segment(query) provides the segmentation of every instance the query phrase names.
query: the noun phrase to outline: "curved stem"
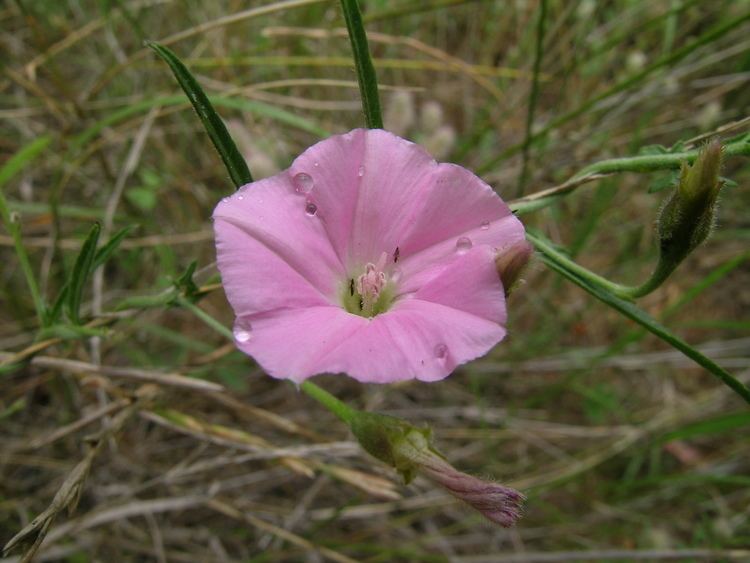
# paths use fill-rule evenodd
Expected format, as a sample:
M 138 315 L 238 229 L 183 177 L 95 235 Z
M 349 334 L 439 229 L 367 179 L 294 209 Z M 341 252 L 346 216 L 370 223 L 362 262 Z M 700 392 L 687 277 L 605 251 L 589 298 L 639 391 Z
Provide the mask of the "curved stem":
M 551 245 L 541 238 L 527 231 L 526 237 L 534 246 L 545 254 L 553 258 L 559 263 L 564 264 L 566 268 L 585 280 L 605 289 L 618 296 L 628 299 L 632 298 L 632 293 L 635 288 L 615 283 L 597 274 L 578 264 L 557 250 Z
M 341 420 L 349 426 L 358 411 L 350 407 L 322 388 L 308 380 L 302 383 L 299 387 L 306 394 L 317 401 L 338 417 Z

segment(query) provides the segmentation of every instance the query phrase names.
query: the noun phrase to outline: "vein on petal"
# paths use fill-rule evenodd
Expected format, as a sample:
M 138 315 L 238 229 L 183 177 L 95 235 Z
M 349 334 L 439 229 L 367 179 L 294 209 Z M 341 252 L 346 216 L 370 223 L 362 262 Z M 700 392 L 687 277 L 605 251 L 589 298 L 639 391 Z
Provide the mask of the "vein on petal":
M 278 258 L 312 287 L 327 302 L 333 304 L 330 297 L 325 294 L 311 279 L 296 267 L 292 262 L 297 260 L 289 260 L 283 251 L 285 248 L 277 248 L 274 246 L 288 246 L 283 244 L 274 245 L 269 241 L 265 240 L 267 237 L 259 236 L 263 231 L 259 231 L 256 235 L 252 226 L 225 215 L 215 216 L 215 220 L 221 220 L 231 225 L 258 242 Z

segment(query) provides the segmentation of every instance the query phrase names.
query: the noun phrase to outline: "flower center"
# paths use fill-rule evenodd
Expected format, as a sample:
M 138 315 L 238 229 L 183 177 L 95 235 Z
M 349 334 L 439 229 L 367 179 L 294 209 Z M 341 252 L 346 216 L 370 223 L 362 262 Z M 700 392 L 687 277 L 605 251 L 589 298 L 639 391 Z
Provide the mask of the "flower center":
M 377 263 L 367 263 L 364 268 L 364 272 L 358 276 L 349 277 L 342 293 L 342 304 L 348 312 L 369 318 L 386 311 L 392 302 L 394 295 L 394 284 L 389 282 L 388 276 L 385 271 L 385 267 L 388 255 L 383 251 Z M 392 282 L 397 281 L 392 278 Z

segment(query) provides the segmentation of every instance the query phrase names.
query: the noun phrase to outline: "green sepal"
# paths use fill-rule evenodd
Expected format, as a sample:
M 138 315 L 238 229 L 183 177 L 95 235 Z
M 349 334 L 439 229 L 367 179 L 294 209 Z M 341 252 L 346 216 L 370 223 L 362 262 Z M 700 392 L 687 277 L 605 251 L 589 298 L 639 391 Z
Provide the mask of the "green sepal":
M 419 465 L 414 458 L 403 455 L 401 445 L 408 441 L 415 442 L 409 438 L 415 432 L 422 437 L 421 441 L 431 447 L 432 439 L 432 430 L 428 428 L 418 428 L 401 419 L 387 415 L 362 411 L 356 411 L 350 422 L 350 429 L 363 449 L 372 456 L 397 470 L 402 476 L 407 484 L 412 481 L 416 474 Z

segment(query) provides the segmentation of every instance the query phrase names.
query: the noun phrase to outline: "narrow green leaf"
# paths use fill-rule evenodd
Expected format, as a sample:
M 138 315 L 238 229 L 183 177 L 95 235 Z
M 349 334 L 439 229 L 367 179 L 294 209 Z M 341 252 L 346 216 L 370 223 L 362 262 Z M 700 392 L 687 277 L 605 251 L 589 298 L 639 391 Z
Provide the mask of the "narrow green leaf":
M 69 287 L 69 283 L 65 283 L 59 293 L 53 305 L 47 310 L 45 326 L 49 326 L 53 325 L 59 321 L 62 311 L 63 306 L 66 302 Z
M 376 73 L 370 54 L 366 35 L 359 6 L 357 0 L 341 0 L 342 7 L 352 48 L 359 85 L 366 125 L 369 129 L 377 129 L 383 127 Z
M 186 67 L 170 49 L 153 42 L 145 42 L 151 49 L 168 64 L 178 82 L 192 104 L 222 160 L 236 188 L 248 183 L 252 182 L 252 176 L 246 163 L 228 132 L 223 122 L 216 112 L 208 98 L 198 83 Z
M 107 243 L 97 250 L 92 266 L 92 271 L 95 270 L 106 262 L 116 250 L 122 241 L 135 226 L 136 225 L 129 225 L 119 230 L 109 239 Z
M 46 148 L 52 139 L 48 135 L 36 139 L 22 148 L 0 167 L 0 218 L 13 239 L 14 245 L 18 259 L 32 297 L 40 324 L 44 324 L 46 316 L 46 306 L 40 292 L 25 248 L 22 241 L 20 225 L 11 213 L 3 192 L 3 186 Z
M 618 297 L 596 284 L 583 278 L 569 267 L 569 260 L 556 251 L 551 243 L 540 237 L 531 233 L 527 233 L 527 238 L 540 251 L 542 261 L 553 270 L 574 283 L 598 299 L 640 325 L 670 345 L 678 350 L 714 375 L 743 398 L 746 402 L 750 403 L 750 389 L 717 364 L 674 334 L 634 304 Z
M 88 327 L 81 325 L 57 324 L 44 328 L 39 335 L 40 339 L 53 338 L 59 338 L 65 340 L 78 340 L 93 337 L 106 337 L 108 333 L 106 329 Z
M 174 290 L 169 292 L 164 292 L 154 295 L 144 295 L 128 297 L 119 302 L 115 308 L 116 311 L 120 311 L 128 309 L 144 309 L 160 307 L 164 307 L 168 305 L 176 299 L 177 294 Z
M 661 440 L 665 442 L 676 440 L 688 439 L 707 435 L 723 433 L 745 426 L 750 425 L 750 412 L 745 411 L 723 414 L 716 417 L 686 425 L 679 429 L 668 433 L 663 436 Z
M 66 309 L 69 319 L 75 324 L 80 324 L 80 320 L 79 311 L 85 284 L 92 270 L 96 253 L 96 249 L 101 228 L 99 223 L 95 223 L 92 227 L 87 237 L 82 246 L 76 261 L 68 283 L 68 289 L 66 297 Z
M 19 172 L 32 160 L 37 156 L 48 146 L 51 141 L 49 136 L 38 137 L 38 138 L 24 146 L 9 159 L 0 167 L 0 188 Z

